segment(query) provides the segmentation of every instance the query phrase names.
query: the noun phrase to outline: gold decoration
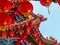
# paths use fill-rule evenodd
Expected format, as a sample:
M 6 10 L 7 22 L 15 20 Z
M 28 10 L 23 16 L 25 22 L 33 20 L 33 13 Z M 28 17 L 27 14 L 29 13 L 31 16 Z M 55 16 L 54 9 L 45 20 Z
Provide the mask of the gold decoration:
M 6 31 L 6 26 L 0 26 L 0 31 Z
M 30 10 L 26 11 L 28 12 L 23 13 L 24 17 L 28 18 L 30 14 L 28 14 L 32 11 Z
M 49 2 L 49 0 L 46 0 L 46 2 Z
M 1 10 L 0 8 L 0 13 L 4 13 L 3 12 L 5 13 L 9 11 L 5 9 L 7 8 L 5 7 L 4 6 L 4 10 Z

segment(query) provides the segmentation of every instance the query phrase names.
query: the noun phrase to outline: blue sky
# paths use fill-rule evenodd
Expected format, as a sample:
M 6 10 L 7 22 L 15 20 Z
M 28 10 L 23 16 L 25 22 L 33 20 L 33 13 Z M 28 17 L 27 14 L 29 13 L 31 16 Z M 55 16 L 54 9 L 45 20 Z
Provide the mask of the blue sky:
M 31 3 L 33 4 L 34 8 L 33 12 L 36 14 L 41 14 L 48 19 L 47 20 L 47 21 L 41 23 L 41 24 L 40 28 L 39 28 L 43 36 L 46 37 L 52 36 L 59 41 L 57 42 L 60 42 L 60 6 L 56 3 L 57 4 L 53 3 L 52 3 L 49 9 L 50 11 L 50 16 L 49 14 L 46 7 L 42 6 L 39 2 L 40 1 L 32 1 Z

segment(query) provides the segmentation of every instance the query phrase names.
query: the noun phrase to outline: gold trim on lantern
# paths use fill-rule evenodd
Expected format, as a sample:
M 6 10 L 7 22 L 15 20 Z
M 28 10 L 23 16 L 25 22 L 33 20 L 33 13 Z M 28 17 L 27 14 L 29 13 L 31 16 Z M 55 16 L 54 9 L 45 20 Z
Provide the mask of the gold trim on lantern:
M 0 31 L 6 31 L 6 27 L 4 26 L 0 26 Z
M 26 12 L 27 13 L 23 13 L 24 17 L 28 18 L 29 16 L 30 15 Z
M 32 10 L 28 10 L 28 13 L 32 12 L 30 11 Z
M 49 0 L 46 0 L 46 2 L 49 2 Z
M 8 23 L 4 22 L 3 24 L 6 25 Z
M 29 17 L 31 10 L 27 10 L 27 12 L 23 13 L 22 13 L 25 17 Z
M 49 6 L 49 0 L 46 0 L 46 2 L 45 6 Z
M 3 12 L 5 13 L 9 11 L 7 10 L 1 10 L 0 8 L 0 13 L 4 13 Z

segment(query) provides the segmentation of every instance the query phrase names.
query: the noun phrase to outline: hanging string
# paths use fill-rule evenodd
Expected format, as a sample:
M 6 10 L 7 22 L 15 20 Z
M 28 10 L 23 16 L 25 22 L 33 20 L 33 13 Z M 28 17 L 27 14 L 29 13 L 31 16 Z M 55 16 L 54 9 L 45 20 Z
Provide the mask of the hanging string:
M 50 16 L 50 11 L 48 6 L 48 12 Z
M 51 6 L 46 6 L 49 14 L 50 16 L 50 12 L 49 7 Z

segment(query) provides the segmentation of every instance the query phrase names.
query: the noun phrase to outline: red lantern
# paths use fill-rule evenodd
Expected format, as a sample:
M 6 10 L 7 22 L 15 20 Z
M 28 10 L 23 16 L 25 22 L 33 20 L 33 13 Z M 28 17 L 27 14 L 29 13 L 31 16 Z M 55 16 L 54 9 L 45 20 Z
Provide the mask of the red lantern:
M 11 24 L 11 18 L 8 14 L 4 13 L 0 13 L 0 31 L 6 31 L 6 28 L 10 26 L 9 25 Z
M 52 2 L 52 0 L 40 0 L 41 5 L 45 6 L 49 6 Z
M 0 12 L 7 12 L 11 9 L 11 5 L 10 1 L 6 0 L 0 0 Z M 3 2 L 3 3 L 2 4 L 2 2 Z
M 60 6 L 60 0 L 57 0 L 57 1 Z
M 22 30 L 18 30 L 18 32 L 21 36 L 22 35 L 24 31 Z
M 11 23 L 11 18 L 8 14 L 4 13 L 0 13 L 0 26 L 9 26 Z
M 33 32 L 32 34 L 35 38 L 37 36 L 37 32 Z
M 35 40 L 38 41 L 39 40 L 39 36 L 34 37 Z
M 26 17 L 28 15 L 33 11 L 33 6 L 30 2 L 26 1 L 22 2 L 21 2 L 18 8 L 18 9 L 20 12 L 22 14 Z
M 2 36 L 3 38 L 7 37 L 7 32 L 2 32 Z
M 46 6 L 48 9 L 48 13 L 50 14 L 49 8 L 50 4 L 54 1 L 52 0 L 40 0 L 41 5 Z
M 26 27 L 26 31 L 29 32 L 31 31 L 31 28 L 30 27 Z
M 9 32 L 9 35 L 12 37 L 14 37 L 14 31 L 10 31 L 12 32 Z

